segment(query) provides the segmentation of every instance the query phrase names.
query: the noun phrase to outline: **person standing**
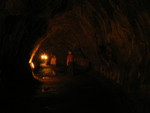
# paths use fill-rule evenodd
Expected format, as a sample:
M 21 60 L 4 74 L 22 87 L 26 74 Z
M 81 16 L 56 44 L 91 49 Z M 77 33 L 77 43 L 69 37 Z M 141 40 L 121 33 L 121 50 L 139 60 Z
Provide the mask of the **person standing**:
M 55 71 L 56 65 L 56 56 L 55 55 L 51 57 L 51 62 L 50 62 L 52 69 L 52 75 L 56 76 L 54 75 L 56 75 Z
M 68 70 L 70 74 L 74 75 L 74 57 L 71 52 L 70 50 L 68 53 L 67 60 L 67 62 Z

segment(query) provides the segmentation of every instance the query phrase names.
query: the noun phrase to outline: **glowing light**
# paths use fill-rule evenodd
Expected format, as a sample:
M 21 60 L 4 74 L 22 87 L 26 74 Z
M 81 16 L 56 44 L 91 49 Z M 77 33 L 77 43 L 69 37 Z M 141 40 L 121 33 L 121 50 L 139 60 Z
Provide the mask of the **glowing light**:
M 32 59 L 30 59 L 29 62 L 30 64 L 32 61 Z
M 29 63 L 31 63 L 36 52 L 40 46 L 40 44 L 38 44 L 33 51 L 31 57 L 29 61 Z
M 30 64 L 31 68 L 35 68 L 34 63 L 32 61 Z
M 41 59 L 46 59 L 44 60 L 48 59 L 48 56 L 44 54 L 44 55 L 41 56 Z
M 45 56 L 45 59 L 47 59 L 47 56 Z
M 41 59 L 44 59 L 44 55 L 43 56 L 42 54 Z
M 32 62 L 33 58 L 34 57 L 36 52 L 37 52 L 39 48 L 42 43 L 47 37 L 43 38 L 41 38 L 38 40 L 36 45 L 32 51 L 32 52 L 29 62 L 30 64 Z

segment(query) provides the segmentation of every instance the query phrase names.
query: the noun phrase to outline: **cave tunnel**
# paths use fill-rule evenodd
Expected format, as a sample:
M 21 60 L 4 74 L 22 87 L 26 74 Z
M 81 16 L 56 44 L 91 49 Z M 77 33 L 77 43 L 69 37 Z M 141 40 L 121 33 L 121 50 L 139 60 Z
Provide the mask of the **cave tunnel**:
M 105 112 L 110 109 L 103 109 L 108 106 L 114 112 L 132 113 L 136 112 L 141 113 L 149 113 L 150 93 L 150 69 L 150 40 L 149 38 L 150 34 L 149 30 L 150 26 L 150 15 L 149 0 L 134 0 L 130 1 L 125 0 L 119 1 L 111 0 L 107 1 L 103 0 L 50 0 L 2 0 L 0 7 L 0 84 L 1 94 L 0 94 L 3 105 L 16 111 L 18 106 L 24 110 L 37 112 L 58 112 L 63 110 L 67 112 L 66 106 L 68 106 L 76 112 L 80 109 L 84 112 L 89 111 Z M 69 76 L 67 72 L 67 67 L 66 63 L 67 59 L 68 51 L 71 51 L 75 59 L 75 76 Z M 52 69 L 50 63 L 50 55 L 55 55 L 57 59 L 56 68 L 56 76 L 51 76 Z M 41 59 L 41 55 L 47 56 L 46 60 Z M 0 109 L 4 112 L 10 112 L 9 109 Z M 55 102 L 54 104 L 47 102 L 49 101 Z M 42 74 L 45 70 L 46 74 Z M 141 99 L 143 103 L 139 103 Z M 97 101 L 100 104 L 96 104 Z

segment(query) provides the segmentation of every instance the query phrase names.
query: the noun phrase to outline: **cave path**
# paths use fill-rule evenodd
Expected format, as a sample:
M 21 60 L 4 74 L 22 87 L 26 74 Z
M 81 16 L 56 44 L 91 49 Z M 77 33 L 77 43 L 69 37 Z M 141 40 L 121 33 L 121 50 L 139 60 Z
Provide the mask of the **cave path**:
M 35 93 L 31 95 L 24 95 L 19 97 L 15 96 L 15 98 L 9 98 L 9 100 L 4 100 L 4 104 L 9 109 L 2 109 L 6 112 L 11 112 L 13 111 L 18 112 L 21 110 L 22 113 L 30 113 L 28 112 L 37 113 L 50 113 L 69 112 L 73 113 L 82 112 L 91 112 L 95 113 L 99 112 L 104 113 L 108 112 L 123 113 L 132 113 L 134 109 L 132 106 L 132 103 L 127 97 L 118 85 L 107 79 L 102 75 L 98 73 L 93 72 L 93 71 L 87 73 L 81 74 L 74 76 L 69 75 L 71 74 L 63 73 L 57 73 L 57 75 L 53 77 L 51 77 L 51 81 L 46 82 L 42 82 L 38 84 L 34 84 L 37 86 L 33 89 Z
M 125 113 L 132 113 L 134 108 L 130 105 L 132 104 L 128 99 L 121 89 L 115 84 L 111 81 L 107 79 L 103 76 L 93 72 L 88 72 L 88 74 L 85 73 L 80 75 L 72 76 L 69 74 L 65 74 L 59 73 L 57 76 L 51 77 L 51 81 L 47 82 L 42 82 L 36 87 L 35 92 L 37 92 L 33 95 L 31 100 L 25 101 L 21 108 L 24 109 L 27 107 L 26 111 L 27 110 L 32 111 L 36 113 L 41 112 L 45 113 L 49 112 L 53 113 L 54 112 L 69 112 L 73 113 L 82 112 L 93 112 L 95 113 L 100 112 L 104 113 L 106 112 Z M 26 107 L 24 106 L 28 103 Z

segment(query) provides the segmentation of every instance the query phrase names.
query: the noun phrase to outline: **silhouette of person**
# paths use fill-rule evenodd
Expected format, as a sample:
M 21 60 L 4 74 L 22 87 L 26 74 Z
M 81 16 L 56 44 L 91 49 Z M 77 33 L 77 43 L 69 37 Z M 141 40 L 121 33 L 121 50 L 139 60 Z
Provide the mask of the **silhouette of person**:
M 56 75 L 55 71 L 56 65 L 56 56 L 55 55 L 51 57 L 51 62 L 50 62 L 52 69 L 52 75 L 56 76 L 54 75 Z
M 68 53 L 67 60 L 67 62 L 68 70 L 70 74 L 74 75 L 74 57 L 71 52 L 70 50 Z

